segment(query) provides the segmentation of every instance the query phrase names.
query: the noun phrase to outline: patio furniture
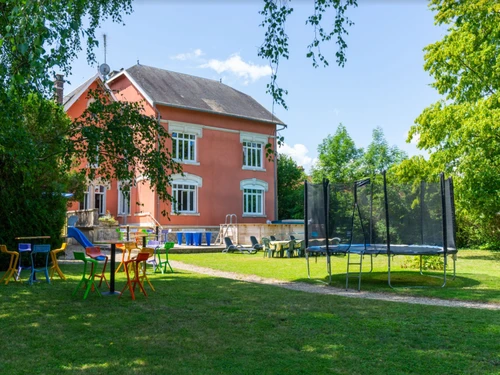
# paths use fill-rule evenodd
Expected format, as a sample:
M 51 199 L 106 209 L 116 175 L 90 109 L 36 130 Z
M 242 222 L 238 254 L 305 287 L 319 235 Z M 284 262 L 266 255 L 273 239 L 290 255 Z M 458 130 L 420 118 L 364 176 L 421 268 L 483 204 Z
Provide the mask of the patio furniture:
M 9 265 L 5 273 L 0 280 L 0 284 L 4 279 L 7 286 L 9 282 L 12 277 L 15 281 L 17 281 L 16 277 L 17 267 L 16 265 L 18 261 L 19 255 L 19 253 L 14 251 L 9 251 L 6 246 L 7 245 L 0 245 L 0 252 L 6 254 L 10 255 Z
M 95 269 L 96 271 L 98 261 L 91 258 L 87 258 L 83 252 L 73 252 L 75 260 L 80 260 L 84 262 L 84 267 L 81 280 L 80 281 L 75 289 L 72 294 L 74 296 L 84 283 L 85 290 L 83 299 L 86 299 L 91 289 L 96 290 L 99 296 L 102 296 L 101 293 L 95 284 Z M 92 267 L 91 268 L 90 274 L 87 278 L 87 263 L 91 263 Z
M 224 237 L 224 242 L 225 240 L 226 248 L 221 252 L 233 252 L 237 251 L 241 253 L 250 254 L 254 254 L 258 251 L 251 247 L 244 247 L 240 245 L 234 245 L 229 237 Z
M 250 236 L 250 238 L 252 245 L 253 248 L 258 251 L 259 250 L 263 250 L 263 245 L 259 243 L 255 236 Z
M 31 260 L 30 255 L 29 255 L 31 251 L 31 243 L 19 243 L 18 246 L 18 254 L 19 252 L 18 261 L 17 274 L 16 279 L 20 280 L 20 277 L 22 270 L 27 269 L 31 270 Z M 30 263 L 30 264 L 26 266 L 26 260 L 27 258 Z M 24 265 L 23 264 L 23 254 L 27 254 L 24 256 L 25 260 Z
M 31 272 L 29 280 L 29 283 L 31 286 L 36 279 L 36 272 L 44 272 L 47 283 L 50 283 L 49 273 L 48 266 L 49 262 L 48 261 L 50 250 L 50 245 L 46 244 L 38 244 L 34 246 L 31 252 Z M 41 266 L 37 266 L 37 264 L 41 264 Z
M 139 264 L 142 262 L 147 261 L 149 254 L 147 253 L 139 253 L 136 258 L 125 261 L 125 269 L 127 280 L 126 284 L 122 290 L 119 298 L 121 298 L 125 289 L 129 289 L 131 294 L 132 300 L 135 300 L 135 294 L 134 292 L 137 285 L 138 285 L 143 294 L 147 297 L 147 294 L 145 290 L 141 281 L 139 270 Z M 129 265 L 133 265 L 134 274 L 133 278 L 130 277 Z
M 270 240 L 269 238 L 265 237 L 263 237 L 262 240 L 264 247 L 264 257 L 268 256 L 267 257 L 271 258 L 273 257 L 276 250 L 276 246 L 275 245 L 271 245 Z
M 106 278 L 105 273 L 105 272 L 109 257 L 102 253 L 100 247 L 96 246 L 92 246 L 94 247 L 87 247 L 86 250 L 86 255 L 93 259 L 97 261 L 104 261 L 104 264 L 102 269 L 100 273 L 94 272 L 95 273 L 95 277 L 100 279 L 99 286 L 100 287 L 102 283 L 103 279 L 104 280 L 109 289 L 110 286 Z M 91 274 L 95 267 L 95 263 L 91 263 Z
M 53 280 L 54 272 L 58 272 L 57 273 L 62 280 L 66 280 L 66 278 L 59 266 L 58 264 L 58 260 L 57 258 L 59 253 L 64 252 L 65 252 L 67 245 L 67 243 L 63 243 L 59 249 L 54 249 L 50 251 L 50 255 L 52 263 L 52 265 L 49 271 L 50 279 Z
M 148 247 L 144 247 L 140 250 L 142 251 L 138 254 L 148 254 L 148 258 L 145 261 L 141 262 L 141 264 L 139 270 L 140 274 L 139 275 L 139 277 L 144 286 L 144 280 L 146 280 L 149 285 L 154 292 L 155 290 L 148 277 L 147 276 L 147 270 L 146 268 L 147 264 L 150 260 L 150 259 L 155 257 L 155 252 L 154 248 Z
M 155 249 L 156 254 L 158 258 L 157 265 L 156 269 L 155 267 L 155 272 L 158 272 L 158 268 L 162 274 L 167 272 L 167 264 L 170 269 L 172 273 L 174 272 L 169 261 L 168 256 L 169 250 L 175 246 L 175 242 L 164 242 L 166 243 L 162 246 L 164 247 L 157 246 Z M 161 259 L 162 251 L 161 252 L 162 248 L 164 251 L 165 257 L 165 261 Z

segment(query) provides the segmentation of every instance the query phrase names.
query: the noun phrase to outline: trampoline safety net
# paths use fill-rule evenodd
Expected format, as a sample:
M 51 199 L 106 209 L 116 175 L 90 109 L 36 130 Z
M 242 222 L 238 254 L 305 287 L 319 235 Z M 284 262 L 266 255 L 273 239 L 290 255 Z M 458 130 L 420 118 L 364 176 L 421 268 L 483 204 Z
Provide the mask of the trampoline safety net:
M 384 174 L 368 179 L 354 182 L 350 184 L 335 184 L 325 180 L 320 184 L 305 183 L 306 246 L 325 246 L 348 250 L 352 247 L 360 248 L 373 253 L 392 253 L 389 246 L 405 246 L 437 248 L 445 252 L 455 249 L 455 213 L 452 180 L 441 177 L 441 182 L 423 182 L 419 184 L 392 184 L 387 182 Z

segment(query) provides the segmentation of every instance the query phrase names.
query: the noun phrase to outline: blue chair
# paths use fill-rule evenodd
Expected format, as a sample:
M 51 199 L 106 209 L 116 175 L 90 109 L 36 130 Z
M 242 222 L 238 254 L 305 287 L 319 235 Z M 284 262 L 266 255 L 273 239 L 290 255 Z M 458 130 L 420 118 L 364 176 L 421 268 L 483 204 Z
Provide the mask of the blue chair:
M 31 274 L 29 279 L 29 283 L 31 286 L 35 280 L 36 282 L 36 272 L 44 272 L 46 278 L 46 282 L 50 284 L 49 271 L 48 267 L 49 265 L 49 255 L 51 250 L 50 245 L 46 244 L 41 245 L 39 244 L 33 246 L 33 250 L 31 252 Z M 37 264 L 41 264 L 42 265 L 37 267 Z
M 27 261 L 31 262 L 30 251 L 31 253 L 31 244 L 29 243 L 19 243 L 18 246 L 18 251 L 19 255 L 16 280 L 19 280 L 21 275 L 22 270 L 27 269 L 31 270 L 31 263 L 28 265 L 26 265 Z M 25 260 L 24 265 L 23 264 L 23 254 L 27 254 L 24 258 L 29 260 Z

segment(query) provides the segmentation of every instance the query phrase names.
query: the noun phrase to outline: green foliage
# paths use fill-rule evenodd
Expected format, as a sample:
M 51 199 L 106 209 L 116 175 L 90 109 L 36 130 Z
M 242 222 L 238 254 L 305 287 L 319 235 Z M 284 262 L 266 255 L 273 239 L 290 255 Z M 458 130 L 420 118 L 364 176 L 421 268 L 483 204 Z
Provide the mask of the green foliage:
M 136 177 L 141 176 L 147 178 L 162 200 L 171 200 L 168 190 L 171 173 L 182 172 L 179 164 L 173 162 L 165 143 L 169 135 L 154 117 L 145 116 L 140 103 L 126 103 L 109 101 L 111 94 L 102 87 L 93 94 L 94 101 L 81 119 L 71 122 L 61 107 L 53 103 L 53 74 L 57 71 L 69 75 L 72 61 L 81 49 L 81 38 L 87 39 L 87 62 L 95 63 L 94 49 L 98 44 L 95 34 L 101 20 L 109 18 L 121 23 L 123 14 L 131 13 L 131 0 L 85 0 L 63 1 L 5 0 L 0 3 L 0 124 L 0 218 L 0 242 L 12 247 L 16 236 L 51 235 L 53 246 L 58 246 L 66 212 L 66 200 L 60 193 L 73 191 L 76 200 L 81 198 L 86 181 L 98 177 L 104 182 L 114 179 L 128 182 L 130 187 L 136 185 Z
M 129 188 L 137 185 L 137 176 L 143 176 L 155 189 L 162 201 L 171 201 L 172 197 L 168 192 L 171 180 L 171 174 L 182 173 L 181 165 L 173 160 L 170 150 L 165 145 L 170 136 L 164 127 L 153 117 L 145 115 L 143 111 L 142 103 L 138 102 L 109 101 L 111 94 L 104 86 L 100 85 L 97 90 L 90 92 L 91 102 L 80 118 L 76 119 L 72 124 L 68 134 L 68 152 L 66 160 L 83 160 L 94 161 L 80 165 L 72 165 L 79 173 L 91 180 L 97 177 L 104 181 L 115 179 L 122 182 L 127 182 Z M 143 178 L 142 183 L 146 182 Z
M 60 242 L 61 229 L 64 223 L 66 210 L 66 199 L 60 194 L 66 191 L 68 179 L 59 158 L 65 151 L 65 139 L 70 123 L 61 107 L 43 98 L 40 94 L 33 93 L 23 99 L 19 98 L 15 101 L 1 100 L 0 121 L 3 125 L 0 129 L 0 206 L 0 242 L 7 244 L 11 249 L 16 247 L 15 236 L 29 236 L 50 235 L 53 246 L 58 246 Z
M 500 61 L 499 57 L 500 43 L 500 4 L 496 1 L 488 0 L 479 2 L 472 0 L 456 2 L 441 0 L 432 0 L 429 7 L 436 12 L 435 21 L 441 25 L 448 25 L 448 33 L 439 41 L 426 47 L 425 68 L 434 78 L 433 86 L 447 98 L 425 109 L 417 119 L 409 134 L 409 141 L 413 138 L 418 140 L 417 146 L 431 154 L 425 171 L 434 173 L 441 170 L 454 177 L 456 205 L 462 244 L 468 246 L 484 243 L 500 248 L 499 210 L 500 204 L 500 127 Z M 405 165 L 403 174 L 417 172 L 418 166 Z M 409 164 L 416 162 L 421 165 L 421 160 L 413 159 Z
M 302 167 L 299 167 L 291 157 L 280 153 L 277 160 L 278 175 L 277 182 L 278 214 L 278 218 L 283 219 L 304 219 L 304 185 L 303 183 L 307 178 Z
M 324 177 L 335 183 L 349 183 L 364 178 L 378 174 L 393 167 L 407 158 L 407 154 L 395 146 L 390 147 L 385 139 L 383 132 L 381 128 L 374 128 L 372 136 L 372 141 L 365 152 L 362 148 L 357 148 L 353 140 L 348 133 L 344 125 L 340 124 L 333 136 L 329 135 L 318 148 L 319 160 L 312 172 L 312 178 L 314 182 L 319 183 Z
M 328 135 L 318 147 L 318 160 L 317 164 L 312 171 L 312 178 L 315 183 L 320 183 L 324 177 L 333 182 L 339 183 L 342 182 L 351 182 L 361 177 L 360 170 L 362 160 L 363 150 L 357 148 L 354 142 L 348 133 L 344 125 L 339 124 L 334 135 Z
M 444 270 L 444 258 L 436 256 L 427 256 L 423 255 L 422 258 L 422 270 Z M 414 256 L 412 257 L 404 257 L 406 258 L 401 264 L 401 268 L 420 269 L 420 256 Z
M 68 76 L 71 70 L 71 63 L 81 49 L 81 39 L 85 38 L 87 42 L 87 57 L 90 64 L 96 60 L 93 50 L 98 44 L 95 34 L 101 20 L 110 18 L 117 22 L 122 22 L 122 13 L 131 14 L 131 0 L 78 0 L 68 1 L 2 0 L 0 6 L 0 82 L 3 87 L 14 87 L 18 90 L 36 90 L 50 96 L 52 92 L 52 75 L 56 70 Z
M 314 67 L 318 67 L 320 62 L 323 66 L 328 66 L 329 62 L 320 48 L 323 43 L 335 40 L 338 48 L 335 54 L 337 64 L 343 67 L 346 61 L 346 53 L 347 45 L 344 38 L 348 33 L 346 27 L 354 24 L 346 15 L 348 8 L 357 7 L 357 0 L 314 0 L 314 13 L 306 19 L 306 24 L 313 26 L 314 36 L 313 40 L 308 46 L 306 57 L 311 59 Z M 264 18 L 260 26 L 266 29 L 264 42 L 259 49 L 258 56 L 268 60 L 272 69 L 271 81 L 267 86 L 267 91 L 273 98 L 273 102 L 288 109 L 284 97 L 288 92 L 277 84 L 277 75 L 281 58 L 289 59 L 288 36 L 285 30 L 286 21 L 293 11 L 289 1 L 283 0 L 264 0 L 264 8 L 260 13 Z M 332 29 L 325 29 L 323 25 L 325 15 L 329 19 L 326 23 L 333 24 Z

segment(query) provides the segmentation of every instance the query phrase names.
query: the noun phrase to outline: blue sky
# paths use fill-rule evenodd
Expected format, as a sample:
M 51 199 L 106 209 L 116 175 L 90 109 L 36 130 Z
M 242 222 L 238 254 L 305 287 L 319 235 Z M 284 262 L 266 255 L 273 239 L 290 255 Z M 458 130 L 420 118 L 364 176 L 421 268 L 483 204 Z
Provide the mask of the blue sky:
M 290 155 L 308 170 L 317 156 L 317 147 L 328 135 L 334 133 L 339 123 L 343 123 L 358 147 L 366 147 L 370 142 L 373 129 L 381 126 L 390 145 L 396 145 L 411 155 L 422 153 L 412 144 L 406 143 L 406 133 L 422 110 L 439 99 L 437 92 L 429 86 L 433 79 L 424 70 L 423 47 L 444 37 L 445 30 L 434 25 L 433 15 L 424 0 L 360 0 L 358 8 L 351 9 L 348 15 L 356 24 L 349 28 L 347 62 L 344 68 L 336 66 L 334 56 L 336 49 L 334 44 L 324 45 L 321 50 L 331 62 L 328 68 L 313 68 L 310 60 L 306 58 L 307 48 L 313 37 L 313 31 L 304 21 L 313 11 L 313 1 L 301 0 L 291 2 L 294 11 L 285 27 L 290 39 L 290 59 L 281 61 L 278 76 L 279 84 L 290 92 L 286 98 L 289 109 L 274 107 L 274 113 L 289 126 L 282 132 L 286 145 L 281 151 Z M 258 12 L 264 4 L 259 0 L 231 1 L 227 0 L 211 1 L 139 1 L 134 2 L 134 13 L 124 17 L 125 26 L 105 21 L 97 35 L 107 34 L 107 62 L 113 69 L 128 68 L 137 63 L 218 80 L 253 97 L 271 111 L 273 99 L 265 92 L 270 76 L 269 64 L 256 55 L 263 40 L 264 29 L 259 27 L 262 17 Z M 94 74 L 97 68 L 88 66 L 84 53 L 74 63 L 66 93 Z M 104 62 L 104 50 L 101 46 L 96 53 L 99 62 Z

